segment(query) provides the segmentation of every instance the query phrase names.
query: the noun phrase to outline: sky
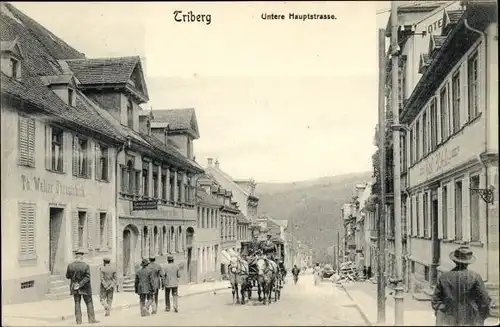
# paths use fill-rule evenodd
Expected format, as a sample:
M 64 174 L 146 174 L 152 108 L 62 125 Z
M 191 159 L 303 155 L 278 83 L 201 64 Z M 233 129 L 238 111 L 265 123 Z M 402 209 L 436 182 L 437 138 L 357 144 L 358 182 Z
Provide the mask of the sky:
M 142 108 L 153 109 L 195 108 L 200 135 L 194 143 L 196 159 L 204 168 L 208 157 L 218 158 L 221 169 L 235 178 L 253 178 L 258 182 L 288 182 L 372 170 L 371 157 L 375 149 L 373 143 L 377 114 L 377 28 L 384 28 L 389 14 L 379 12 L 390 8 L 390 1 L 375 2 L 264 2 L 175 3 L 169 2 L 117 3 L 87 2 L 39 3 L 19 2 L 14 5 L 89 58 L 139 55 L 142 59 L 150 101 Z M 335 14 L 337 20 L 262 20 L 261 13 L 274 14 L 304 13 Z M 211 15 L 211 24 L 174 22 L 174 10 Z

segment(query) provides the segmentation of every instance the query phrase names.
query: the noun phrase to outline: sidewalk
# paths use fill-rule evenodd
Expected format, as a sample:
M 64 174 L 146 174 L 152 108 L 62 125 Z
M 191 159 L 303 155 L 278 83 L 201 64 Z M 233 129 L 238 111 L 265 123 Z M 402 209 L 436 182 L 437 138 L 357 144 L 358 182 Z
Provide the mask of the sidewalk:
M 377 285 L 369 281 L 357 282 L 346 283 L 341 286 L 356 304 L 367 320 L 372 325 L 395 325 L 394 320 L 394 300 L 393 295 L 388 294 L 393 291 L 389 289 L 386 290 L 386 322 L 383 324 L 377 324 Z M 429 301 L 417 301 L 413 299 L 411 293 L 404 293 L 404 326 L 435 326 L 435 319 L 434 314 Z M 485 323 L 486 326 L 494 326 L 498 324 L 498 319 L 490 318 Z
M 45 300 L 37 302 L 33 302 L 9 305 L 2 306 L 2 326 L 26 325 L 26 322 L 33 321 L 38 321 L 37 326 L 43 323 L 54 322 L 74 319 L 74 303 L 73 298 L 58 300 Z M 229 281 L 215 281 L 206 283 L 196 284 L 180 285 L 179 290 L 179 297 L 186 297 L 230 288 Z M 112 310 L 114 311 L 137 306 L 139 305 L 138 297 L 135 293 L 127 292 L 114 293 Z M 96 315 L 105 313 L 99 299 L 99 295 L 93 295 L 93 302 Z M 82 303 L 82 315 L 86 318 L 86 308 L 84 303 Z M 160 296 L 159 302 L 164 302 L 164 296 Z

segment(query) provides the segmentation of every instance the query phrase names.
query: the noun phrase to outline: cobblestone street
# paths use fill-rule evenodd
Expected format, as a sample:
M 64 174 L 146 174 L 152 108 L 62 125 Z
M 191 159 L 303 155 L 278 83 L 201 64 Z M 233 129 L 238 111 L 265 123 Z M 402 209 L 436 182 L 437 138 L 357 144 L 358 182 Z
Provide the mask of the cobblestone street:
M 330 283 L 325 282 L 315 287 L 311 275 L 302 275 L 297 286 L 294 286 L 289 279 L 283 290 L 282 299 L 267 306 L 252 301 L 244 305 L 232 305 L 231 290 L 217 291 L 215 295 L 211 293 L 179 299 L 179 313 L 169 312 L 163 312 L 163 305 L 156 316 L 141 317 L 138 307 L 113 312 L 111 317 L 105 317 L 101 314 L 96 318 L 100 321 L 99 326 L 164 326 L 165 324 L 179 326 L 248 325 L 258 326 L 271 325 L 319 325 L 358 326 L 365 325 L 364 321 L 343 290 L 335 287 Z M 75 325 L 74 321 L 66 321 L 52 326 Z M 86 316 L 83 323 L 86 324 Z

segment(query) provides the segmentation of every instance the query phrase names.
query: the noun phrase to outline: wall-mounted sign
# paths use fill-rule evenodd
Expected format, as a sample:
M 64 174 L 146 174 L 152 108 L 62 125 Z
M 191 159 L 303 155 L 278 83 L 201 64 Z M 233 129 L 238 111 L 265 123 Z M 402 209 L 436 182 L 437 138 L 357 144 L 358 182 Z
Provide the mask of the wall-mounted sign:
M 132 204 L 132 209 L 133 211 L 144 210 L 157 210 L 158 208 L 158 201 L 156 200 L 140 200 L 136 201 L 133 201 Z
M 450 150 L 447 146 L 439 150 L 435 153 L 430 156 L 425 162 L 425 164 L 420 167 L 420 176 L 426 176 L 434 174 L 435 172 L 445 168 L 450 164 L 451 160 L 459 155 L 460 151 L 460 146 L 456 146 Z
M 79 185 L 69 184 L 63 184 L 59 181 L 51 182 L 41 178 L 37 177 L 33 177 L 31 178 L 21 173 L 22 191 L 33 191 L 51 194 L 71 196 L 85 197 L 85 191 L 83 187 Z
M 438 29 L 442 27 L 443 19 L 441 18 L 426 26 L 424 29 L 427 33 L 428 35 L 433 34 L 435 34 Z M 422 37 L 425 37 L 425 35 L 422 35 Z M 440 31 L 438 31 L 439 33 L 437 34 L 440 34 Z

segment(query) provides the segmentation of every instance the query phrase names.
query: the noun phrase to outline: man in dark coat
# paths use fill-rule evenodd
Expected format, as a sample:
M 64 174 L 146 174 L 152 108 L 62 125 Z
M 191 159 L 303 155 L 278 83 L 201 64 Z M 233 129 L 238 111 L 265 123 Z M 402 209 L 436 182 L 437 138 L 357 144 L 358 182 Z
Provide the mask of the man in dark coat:
M 257 235 L 253 235 L 251 242 L 249 244 L 248 248 L 248 252 L 249 256 L 255 256 L 256 254 L 260 249 L 260 244 L 258 241 Z
M 83 298 L 87 308 L 88 319 L 89 323 L 96 323 L 100 322 L 95 319 L 95 315 L 92 298 L 91 277 L 89 265 L 83 261 L 84 249 L 78 249 L 75 253 L 75 260 L 67 266 L 66 278 L 70 280 L 70 294 L 74 296 L 76 324 L 82 324 L 81 299 Z
M 143 259 L 141 263 L 141 268 L 136 272 L 135 281 L 135 293 L 139 295 L 140 301 L 140 306 L 141 316 L 149 316 L 149 308 L 151 304 L 151 295 L 154 289 L 152 274 L 151 270 L 148 267 L 149 263 L 148 259 Z
M 294 265 L 294 267 L 292 269 L 292 273 L 294 281 L 294 284 L 297 284 L 298 280 L 298 275 L 299 277 L 300 269 L 296 266 L 298 265 Z
M 157 313 L 158 303 L 158 298 L 159 290 L 161 287 L 161 279 L 163 274 L 163 270 L 159 264 L 155 262 L 157 260 L 153 257 L 149 258 L 150 263 L 148 267 L 151 271 L 152 275 L 153 287 L 152 300 L 151 298 L 152 306 L 152 313 L 153 315 Z
M 105 310 L 105 316 L 110 316 L 110 312 L 113 300 L 113 294 L 115 289 L 117 285 L 117 280 L 116 271 L 115 267 L 111 266 L 109 258 L 103 258 L 103 265 L 100 269 L 100 300 Z
M 267 236 L 267 239 L 262 246 L 262 252 L 271 258 L 277 253 L 277 249 L 275 244 L 271 239 L 272 236 L 269 233 Z
M 432 298 L 432 307 L 435 311 L 437 326 L 483 326 L 485 321 L 489 315 L 489 307 L 491 300 L 485 288 L 484 283 L 480 275 L 468 269 L 468 265 L 474 262 L 475 258 L 469 247 L 460 247 L 450 253 L 449 257 L 457 265 L 452 270 L 441 275 L 438 280 Z
M 174 263 L 174 258 L 170 254 L 167 258 L 167 263 L 164 268 L 163 282 L 163 286 L 165 290 L 165 311 L 170 311 L 170 293 L 172 293 L 173 301 L 173 307 L 175 312 L 178 312 L 178 290 L 180 274 L 180 269 L 178 265 Z

